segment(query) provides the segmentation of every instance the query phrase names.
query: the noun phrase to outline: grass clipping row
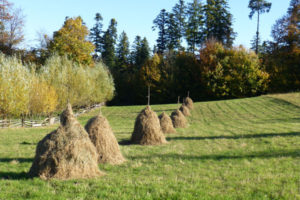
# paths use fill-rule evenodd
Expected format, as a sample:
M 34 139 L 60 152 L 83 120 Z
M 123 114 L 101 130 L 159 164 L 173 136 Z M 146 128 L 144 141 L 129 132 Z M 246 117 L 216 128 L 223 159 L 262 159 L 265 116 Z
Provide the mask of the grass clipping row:
M 148 106 L 140 112 L 136 119 L 133 134 L 132 132 L 131 142 L 135 144 L 148 145 L 156 145 L 163 144 L 167 143 L 167 142 L 161 128 L 159 119 L 158 118 L 157 114 L 153 111 L 151 110 L 150 106 Z
M 125 160 L 120 150 L 119 145 L 115 136 L 114 135 L 112 130 L 107 119 L 101 115 L 99 115 L 89 120 L 85 127 L 85 128 L 88 133 L 91 140 L 94 144 L 97 150 L 98 156 L 98 162 L 101 163 L 107 163 L 115 165 L 116 164 L 120 164 L 124 162 Z
M 50 179 L 52 178 L 64 180 L 69 179 L 73 179 L 92 178 L 100 176 L 104 174 L 99 170 L 97 161 L 98 157 L 96 149 L 89 137 L 88 134 L 75 118 L 70 103 L 60 117 L 61 124 L 59 128 L 46 136 L 38 143 L 34 160 L 29 172 L 29 176 L 34 177 L 39 177 L 43 179 Z
M 160 123 L 163 133 L 176 133 L 176 129 L 175 131 L 171 118 L 164 112 L 159 116 L 160 122 Z

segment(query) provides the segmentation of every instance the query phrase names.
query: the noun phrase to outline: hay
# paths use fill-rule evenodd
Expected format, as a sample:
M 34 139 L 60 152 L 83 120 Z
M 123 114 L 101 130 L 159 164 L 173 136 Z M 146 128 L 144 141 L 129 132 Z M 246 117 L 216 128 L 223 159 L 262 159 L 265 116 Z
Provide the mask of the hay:
M 160 122 L 160 123 L 163 133 L 176 133 L 176 130 L 174 129 L 172 121 L 170 117 L 164 112 L 159 116 Z
M 95 146 L 97 150 L 98 154 L 98 161 L 99 163 L 120 164 L 124 162 L 125 160 L 120 151 L 120 149 L 117 141 L 115 137 L 107 119 L 101 115 L 99 115 L 89 120 L 85 127 L 85 128 L 88 133 L 91 140 Z
M 183 102 L 183 104 L 189 108 L 190 110 L 193 109 L 193 101 L 190 97 L 186 97 Z
M 184 116 L 190 116 L 191 115 L 188 107 L 183 104 L 182 104 L 179 110 L 181 111 Z
M 29 177 L 39 177 L 43 179 L 50 179 L 52 178 L 65 180 L 68 179 L 95 178 L 104 174 L 98 169 L 97 158 L 98 158 L 96 148 L 90 140 L 88 134 L 75 118 L 72 111 L 71 105 L 68 105 L 66 110 L 60 116 L 61 124 L 59 128 L 46 136 L 38 143 L 34 160 L 29 172 Z
M 185 128 L 187 125 L 187 121 L 185 117 L 179 109 L 175 110 L 173 113 L 172 111 L 171 117 L 173 124 L 174 127 L 177 128 Z
M 134 130 L 132 134 L 131 141 L 132 143 L 144 145 L 156 145 L 163 144 L 167 143 L 167 142 L 161 128 L 159 120 L 156 113 L 151 110 L 150 106 L 148 106 L 144 109 L 143 109 L 137 117 L 135 123 Z

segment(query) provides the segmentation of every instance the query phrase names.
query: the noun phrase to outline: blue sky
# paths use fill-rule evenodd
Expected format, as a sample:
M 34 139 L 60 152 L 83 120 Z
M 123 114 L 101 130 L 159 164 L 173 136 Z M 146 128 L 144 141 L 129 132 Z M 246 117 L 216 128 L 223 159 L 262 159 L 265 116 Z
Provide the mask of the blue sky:
M 136 35 L 146 36 L 152 48 L 157 37 L 157 33 L 152 31 L 153 21 L 163 7 L 169 12 L 178 0 L 84 0 L 22 0 L 10 0 L 16 8 L 21 8 L 25 17 L 25 26 L 24 31 L 26 39 L 23 46 L 28 48 L 37 45 L 38 32 L 46 33 L 50 35 L 61 27 L 66 16 L 72 17 L 77 16 L 81 16 L 89 28 L 93 27 L 95 14 L 99 11 L 104 19 L 104 29 L 106 29 L 111 18 L 115 18 L 118 23 L 118 35 L 124 30 L 128 34 L 131 44 Z M 234 31 L 238 34 L 234 45 L 243 45 L 250 48 L 250 40 L 254 37 L 256 30 L 256 15 L 251 21 L 248 17 L 249 12 L 248 5 L 249 0 L 229 0 L 230 11 L 234 18 Z M 271 0 L 272 4 L 272 8 L 270 12 L 261 16 L 261 36 L 262 40 L 271 39 L 270 35 L 272 26 L 276 20 L 285 14 L 289 5 L 290 0 Z M 187 3 L 193 0 L 186 0 Z

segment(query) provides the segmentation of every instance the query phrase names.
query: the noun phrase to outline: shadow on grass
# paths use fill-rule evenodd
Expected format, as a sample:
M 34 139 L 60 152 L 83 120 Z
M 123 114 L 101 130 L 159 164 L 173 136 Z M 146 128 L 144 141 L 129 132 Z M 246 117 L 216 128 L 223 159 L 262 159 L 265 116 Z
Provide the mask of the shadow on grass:
M 171 159 L 192 160 L 214 160 L 219 161 L 233 159 L 251 159 L 258 158 L 267 159 L 271 158 L 288 157 L 296 158 L 300 157 L 300 150 L 292 150 L 286 151 L 283 150 L 279 151 L 274 151 L 264 152 L 266 151 L 260 152 L 253 152 L 249 154 L 233 155 L 212 154 L 210 155 L 192 155 L 172 154 L 155 154 L 147 156 L 135 156 L 131 157 L 132 160 L 143 159 L 160 158 L 165 160 L 166 159 Z
M 0 158 L 0 162 L 11 162 L 15 161 L 21 163 L 29 162 L 33 162 L 33 158 Z
M 30 179 L 29 175 L 25 172 L 18 173 L 16 172 L 0 172 L 0 181 L 1 179 L 8 180 L 15 180 Z
M 124 146 L 131 145 L 135 145 L 132 143 L 131 142 L 129 139 L 124 139 L 118 142 L 120 146 L 121 145 Z
M 24 141 L 24 142 L 19 143 L 22 145 L 37 145 L 37 143 L 32 143 Z
M 229 136 L 214 136 L 196 137 L 167 137 L 168 142 L 169 141 L 174 140 L 198 140 L 215 139 L 247 139 L 252 138 L 277 137 L 285 137 L 300 136 L 300 132 L 291 132 L 289 133 L 274 133 L 256 134 L 239 135 Z

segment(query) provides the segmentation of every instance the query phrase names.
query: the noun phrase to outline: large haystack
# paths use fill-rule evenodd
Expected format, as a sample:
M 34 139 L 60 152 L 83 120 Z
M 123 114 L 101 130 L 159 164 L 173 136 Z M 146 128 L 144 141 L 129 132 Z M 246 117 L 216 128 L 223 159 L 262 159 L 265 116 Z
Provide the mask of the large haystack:
M 99 170 L 97 161 L 98 157 L 96 149 L 85 130 L 74 117 L 71 106 L 69 103 L 66 110 L 60 116 L 61 123 L 60 127 L 43 138 L 38 144 L 36 150 L 36 154 L 32 165 L 29 174 L 32 177 L 39 177 L 45 179 L 50 179 L 52 178 L 65 180 L 67 179 L 95 178 L 104 174 Z
M 117 141 L 115 137 L 107 119 L 101 115 L 99 115 L 89 120 L 85 127 L 85 128 L 88 133 L 91 140 L 95 146 L 97 150 L 98 154 L 98 161 L 99 163 L 120 164 L 124 162 L 125 160 L 120 151 L 120 149 Z
M 185 117 L 179 109 L 175 110 L 173 113 L 172 111 L 171 117 L 173 124 L 175 128 L 185 128 L 187 125 L 187 121 Z
M 160 123 L 163 133 L 176 133 L 176 129 L 175 131 L 171 118 L 164 112 L 159 116 L 160 122 Z
M 186 97 L 183 102 L 183 104 L 189 108 L 190 110 L 193 109 L 193 101 L 190 97 Z
M 148 106 L 144 109 L 143 109 L 137 117 L 135 123 L 134 130 L 132 134 L 131 141 L 132 143 L 144 145 L 157 145 L 167 143 L 167 142 L 161 128 L 159 120 L 156 113 L 155 112 L 151 110 L 150 106 Z
M 183 114 L 185 116 L 190 116 L 191 115 L 188 107 L 184 104 L 183 103 L 179 109 Z

